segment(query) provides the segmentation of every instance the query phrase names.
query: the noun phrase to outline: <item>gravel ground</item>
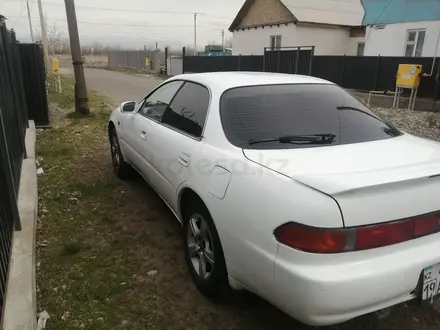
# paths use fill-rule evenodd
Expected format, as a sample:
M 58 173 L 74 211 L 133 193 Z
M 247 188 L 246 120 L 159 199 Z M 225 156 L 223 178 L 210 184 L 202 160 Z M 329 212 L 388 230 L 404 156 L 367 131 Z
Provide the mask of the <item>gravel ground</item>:
M 440 120 L 440 113 L 417 111 L 413 111 L 398 109 L 378 108 L 374 108 L 373 111 L 380 117 L 390 122 L 398 128 L 403 131 L 422 137 L 440 141 L 440 128 L 436 128 L 436 122 Z

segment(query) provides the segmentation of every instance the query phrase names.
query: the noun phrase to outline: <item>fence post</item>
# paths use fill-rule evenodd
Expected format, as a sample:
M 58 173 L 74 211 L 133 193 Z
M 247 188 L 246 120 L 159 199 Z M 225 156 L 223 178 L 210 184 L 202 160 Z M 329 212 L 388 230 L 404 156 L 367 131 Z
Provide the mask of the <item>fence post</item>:
M 435 110 L 436 103 L 437 97 L 438 99 L 439 84 L 437 79 L 434 79 L 434 84 L 432 102 L 432 110 Z M 440 72 L 440 59 L 437 59 L 437 77 L 439 76 Z
M 187 48 L 183 47 L 182 52 L 182 72 L 184 75 L 185 71 L 185 61 L 186 53 L 186 49 Z
M 311 53 L 309 61 L 309 75 L 312 76 L 312 67 L 314 55 L 314 51 L 315 47 L 314 45 L 311 50 Z
M 239 54 L 238 57 L 238 71 L 240 71 L 241 65 L 241 54 Z
M 343 86 L 343 79 L 345 67 L 345 63 L 346 55 L 344 54 L 343 56 L 341 68 L 340 80 L 339 84 L 342 88 Z
M 375 73 L 373 86 L 372 90 L 376 90 L 378 74 L 379 72 L 380 63 L 381 59 L 380 55 L 378 55 L 376 67 Z
M 266 72 L 266 62 L 265 64 L 266 60 L 266 47 L 264 47 L 263 60 L 263 72 Z
M 281 54 L 281 49 L 278 49 L 277 65 L 277 70 L 278 74 L 280 72 L 280 68 Z
M 295 62 L 295 74 L 298 74 L 299 64 L 299 59 L 301 47 L 299 47 L 298 46 L 297 51 Z
M 165 55 L 164 53 L 165 59 L 165 74 L 168 75 L 168 47 L 165 47 Z
M 143 60 L 142 56 L 143 57 L 142 51 L 138 51 L 138 63 L 137 68 L 142 68 L 144 65 L 145 57 Z

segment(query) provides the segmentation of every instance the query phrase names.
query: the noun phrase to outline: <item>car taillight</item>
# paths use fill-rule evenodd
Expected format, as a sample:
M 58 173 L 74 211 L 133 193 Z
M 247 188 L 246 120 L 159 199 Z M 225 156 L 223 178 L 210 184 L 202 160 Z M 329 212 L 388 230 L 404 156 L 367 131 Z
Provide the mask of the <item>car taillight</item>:
M 439 213 L 431 215 L 420 217 L 415 220 L 414 233 L 415 236 L 418 237 L 422 236 L 439 231 L 440 231 L 440 211 Z
M 346 234 L 344 230 L 339 230 L 323 229 L 304 226 L 293 223 L 289 223 L 279 227 L 275 231 L 275 236 L 280 243 L 308 252 L 323 253 L 336 253 L 344 251 L 346 243 Z
M 370 249 L 395 244 L 433 233 L 440 232 L 440 212 L 432 214 L 398 221 L 367 226 L 338 229 L 321 228 L 311 227 L 295 223 L 288 223 L 280 226 L 273 232 L 277 241 L 283 244 L 306 252 L 317 253 L 337 253 Z
M 356 238 L 355 246 L 354 250 L 362 250 L 395 244 L 412 239 L 413 235 L 413 220 L 407 220 L 405 221 L 401 221 L 377 225 L 355 228 Z

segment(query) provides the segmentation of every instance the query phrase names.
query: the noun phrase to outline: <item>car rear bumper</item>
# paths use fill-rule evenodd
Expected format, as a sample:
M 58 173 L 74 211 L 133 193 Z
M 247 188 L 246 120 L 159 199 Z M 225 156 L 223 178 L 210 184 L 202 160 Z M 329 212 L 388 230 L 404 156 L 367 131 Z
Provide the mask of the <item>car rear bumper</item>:
M 416 297 L 420 276 L 424 268 L 440 262 L 440 233 L 383 248 L 335 255 L 320 255 L 301 252 L 280 244 L 275 264 L 274 281 L 275 281 L 276 297 L 273 303 L 293 317 L 309 325 L 321 326 L 341 323 L 353 318 L 401 303 Z

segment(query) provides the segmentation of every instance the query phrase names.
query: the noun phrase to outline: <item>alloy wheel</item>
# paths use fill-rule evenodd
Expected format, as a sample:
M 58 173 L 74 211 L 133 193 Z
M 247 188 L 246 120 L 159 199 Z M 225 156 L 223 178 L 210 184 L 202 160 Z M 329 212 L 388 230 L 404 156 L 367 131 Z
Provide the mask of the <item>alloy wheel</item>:
M 200 214 L 195 214 L 190 217 L 187 233 L 188 251 L 193 267 L 195 271 L 201 279 L 205 280 L 209 278 L 213 272 L 215 260 L 214 259 L 214 249 L 212 236 L 206 221 Z
M 120 164 L 120 160 L 119 147 L 117 138 L 115 134 L 112 134 L 111 143 L 111 153 L 113 165 L 115 169 L 115 170 L 119 169 Z

